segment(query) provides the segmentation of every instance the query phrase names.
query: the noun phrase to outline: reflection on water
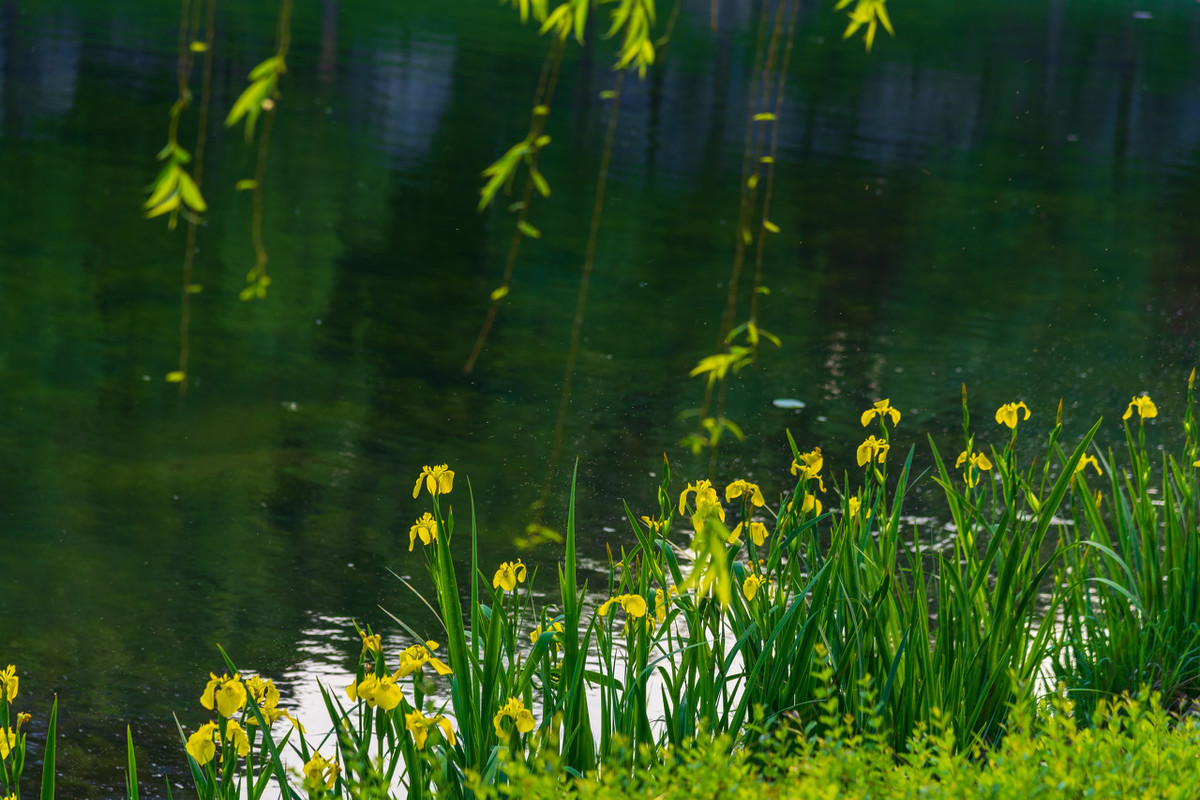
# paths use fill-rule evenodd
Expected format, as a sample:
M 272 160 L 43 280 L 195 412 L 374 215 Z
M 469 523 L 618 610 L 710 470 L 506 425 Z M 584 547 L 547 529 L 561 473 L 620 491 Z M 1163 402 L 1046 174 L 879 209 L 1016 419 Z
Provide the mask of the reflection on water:
M 299 632 L 296 644 L 296 663 L 281 676 L 280 684 L 289 688 L 289 701 L 295 706 L 294 714 L 308 732 L 314 734 L 313 742 L 321 741 L 330 730 L 330 720 L 321 692 L 321 686 L 341 701 L 343 688 L 354 682 L 357 651 L 361 648 L 361 642 L 355 632 L 353 618 L 314 615 L 310 626 Z M 385 641 L 385 652 L 399 651 L 408 646 Z
M 267 164 L 264 231 L 275 282 L 265 302 L 236 301 L 251 263 L 248 199 L 232 187 L 252 172 L 255 154 L 213 114 L 204 190 L 211 209 L 198 235 L 191 326 L 191 387 L 183 405 L 162 378 L 178 360 L 180 235 L 139 215 L 175 91 L 177 7 L 135 0 L 120 6 L 14 0 L 0 4 L 0 472 L 0 609 L 38 744 L 52 692 L 61 696 L 64 796 L 120 795 L 124 723 L 144 749 L 146 797 L 187 780 L 171 713 L 189 727 L 203 721 L 196 701 L 222 644 L 240 666 L 278 679 L 316 726 L 324 713 L 313 679 L 344 686 L 358 649 L 351 618 L 405 642 L 380 605 L 436 640 L 433 616 L 387 570 L 428 582 L 405 533 L 424 508 L 410 496 L 420 466 L 448 462 L 471 482 L 485 558 L 508 560 L 545 479 L 606 115 L 598 96 L 614 78 L 594 47 L 570 50 L 557 91 L 542 168 L 553 190 L 531 218 L 545 236 L 523 247 L 510 295 L 473 375 L 461 371 L 500 275 L 513 227 L 504 210 L 476 214 L 480 170 L 523 135 L 545 43 L 496 4 L 312 3 L 296 10 L 293 45 Z M 727 447 L 716 480 L 747 477 L 778 497 L 789 462 L 785 429 L 806 449 L 822 446 L 830 475 L 853 469 L 860 409 L 886 396 L 906 415 L 893 443 L 925 460 L 927 431 L 948 452 L 958 434 L 961 384 L 968 384 L 981 444 L 994 444 L 990 410 L 1023 398 L 1045 426 L 1062 397 L 1070 437 L 1104 414 L 1106 436 L 1133 392 L 1151 391 L 1169 426 L 1196 355 L 1200 114 L 1193 2 L 1162 2 L 1147 19 L 1116 3 L 937 4 L 908 0 L 893 15 L 899 32 L 869 56 L 840 40 L 842 22 L 822 3 L 803 4 L 783 115 L 772 218 L 783 228 L 768 248 L 760 322 L 785 342 L 740 375 L 727 403 L 748 441 Z M 579 548 L 592 568 L 629 539 L 620 501 L 650 515 L 664 452 L 678 481 L 704 477 L 708 465 L 677 445 L 702 388 L 686 374 L 714 345 L 733 254 L 747 95 L 751 88 L 756 4 L 722 4 L 720 31 L 710 31 L 707 0 L 687 0 L 666 61 L 641 86 L 628 81 L 559 465 L 544 523 L 561 529 L 570 469 L 578 458 Z M 227 108 L 274 39 L 274 8 L 219 10 L 213 109 Z M 925 539 L 945 536 L 919 489 L 907 511 Z M 523 555 L 549 577 L 556 550 Z M 466 480 L 455 484 L 455 513 L 468 519 Z M 194 109 L 184 115 L 184 141 L 194 139 Z

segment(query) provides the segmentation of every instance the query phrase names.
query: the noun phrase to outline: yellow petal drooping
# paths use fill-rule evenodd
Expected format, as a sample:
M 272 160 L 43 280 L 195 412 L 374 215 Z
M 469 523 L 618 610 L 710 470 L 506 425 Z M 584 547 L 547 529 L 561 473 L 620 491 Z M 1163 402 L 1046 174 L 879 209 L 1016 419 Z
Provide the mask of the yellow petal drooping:
M 996 423 L 1006 425 L 1011 429 L 1015 429 L 1018 423 L 1018 410 L 1024 410 L 1024 420 L 1028 420 L 1030 416 L 1030 410 L 1024 402 L 1017 402 L 1003 404 L 996 412 L 995 417 Z
M 1157 408 L 1149 396 L 1134 396 L 1122 417 L 1123 420 L 1127 420 L 1131 417 L 1134 410 L 1138 412 L 1140 421 L 1157 416 Z
M 312 758 L 304 765 L 303 772 L 305 783 L 311 794 L 315 794 L 318 788 L 323 786 L 325 790 L 332 790 L 336 782 L 336 778 L 340 772 L 340 767 L 336 760 L 327 760 L 318 753 L 314 753 Z
M 448 469 L 447 463 L 437 466 L 424 466 L 421 474 L 418 478 L 414 487 L 413 498 L 415 499 L 419 496 L 423 481 L 430 495 L 436 497 L 442 494 L 447 494 L 452 491 L 454 472 Z
M 18 692 L 19 684 L 19 678 L 16 673 L 15 665 L 10 664 L 2 671 L 0 671 L 0 694 L 2 694 L 4 699 L 10 702 L 14 700 Z
M 873 461 L 877 461 L 881 464 L 884 463 L 885 458 L 890 446 L 888 443 L 871 435 L 858 448 L 856 453 L 858 465 L 862 467 Z
M 219 678 L 214 674 L 210 672 L 210 679 L 200 700 L 202 706 L 210 710 L 216 709 L 224 718 L 232 717 L 244 707 L 247 696 L 247 691 L 239 675 L 234 675 L 231 679 L 227 674 Z
M 861 423 L 864 427 L 868 425 L 871 419 L 877 416 L 883 418 L 890 417 L 893 425 L 897 425 L 901 417 L 900 412 L 890 405 L 889 399 L 884 399 L 873 404 L 872 408 L 864 412 L 861 417 Z
M 218 725 L 214 722 L 208 722 L 203 725 L 193 734 L 189 738 L 185 746 L 186 751 L 199 765 L 203 766 L 215 756 L 216 750 L 216 738 L 218 734 Z
M 735 498 L 744 496 L 748 498 L 753 506 L 757 507 L 761 507 L 765 505 L 765 501 L 758 485 L 741 479 L 739 479 L 730 484 L 726 487 L 726 502 L 732 502 Z
M 418 538 L 426 546 L 433 544 L 437 538 L 438 528 L 436 520 L 428 512 L 421 516 L 410 529 L 410 542 L 409 551 L 412 551 Z
M 748 575 L 743 583 L 743 593 L 747 600 L 752 600 L 756 595 L 758 591 L 763 585 L 767 583 L 767 578 L 756 575 Z
M 506 592 L 512 592 L 516 587 L 518 583 L 523 583 L 526 578 L 526 568 L 520 559 L 513 562 L 503 562 L 495 573 L 492 586 Z
M 511 720 L 519 733 L 527 733 L 533 730 L 536 724 L 531 712 L 527 710 L 521 698 L 510 698 L 507 702 L 495 716 L 493 721 L 496 734 L 498 738 L 505 738 L 505 733 L 501 723 L 506 718 Z

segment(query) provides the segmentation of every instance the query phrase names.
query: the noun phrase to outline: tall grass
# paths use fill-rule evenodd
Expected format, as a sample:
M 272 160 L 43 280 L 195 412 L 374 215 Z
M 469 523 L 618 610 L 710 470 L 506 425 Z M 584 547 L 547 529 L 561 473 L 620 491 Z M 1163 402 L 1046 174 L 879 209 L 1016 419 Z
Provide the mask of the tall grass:
M 1200 688 L 1200 541 L 1196 486 L 1197 450 L 1193 373 L 1188 382 L 1187 403 L 1183 419 L 1184 441 L 1178 454 L 1162 454 L 1158 481 L 1154 481 L 1152 460 L 1145 443 L 1145 420 L 1157 416 L 1157 408 L 1145 398 L 1134 398 L 1123 421 L 1128 465 L 1122 466 L 1111 450 L 1099 458 L 1095 469 L 1107 475 L 1107 494 L 1089 489 L 1081 472 L 1075 476 L 1071 506 L 1078 544 L 1061 563 L 1057 579 L 1063 598 L 1063 641 L 1054 665 L 1057 677 L 1069 686 L 1082 714 L 1089 718 L 1100 699 L 1144 683 L 1162 692 L 1170 709 L 1182 710 L 1194 700 Z M 1129 418 L 1137 415 L 1136 434 L 1130 429 Z

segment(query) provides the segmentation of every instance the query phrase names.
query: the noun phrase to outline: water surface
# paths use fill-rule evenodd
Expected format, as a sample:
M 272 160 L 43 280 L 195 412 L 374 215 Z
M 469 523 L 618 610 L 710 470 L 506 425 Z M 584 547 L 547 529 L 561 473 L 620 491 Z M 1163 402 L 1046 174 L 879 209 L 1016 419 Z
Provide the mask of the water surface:
M 627 540 L 621 500 L 649 514 L 664 453 L 681 488 L 710 469 L 679 444 L 703 387 L 686 373 L 716 346 L 733 257 L 744 132 L 760 3 L 725 8 L 714 35 L 702 0 L 685 2 L 666 60 L 641 84 L 628 80 L 557 462 L 549 469 L 608 106 L 597 96 L 614 82 L 606 43 L 569 48 L 547 131 L 554 137 L 541 162 L 554 191 L 530 216 L 545 236 L 522 246 L 510 294 L 474 372 L 462 370 L 503 269 L 514 220 L 502 209 L 475 213 L 480 170 L 523 136 L 546 43 L 494 2 L 299 4 L 263 190 L 272 285 L 266 300 L 238 302 L 252 258 L 249 197 L 233 185 L 254 172 L 255 149 L 219 124 L 252 66 L 272 52 L 276 7 L 260 1 L 219 7 L 204 189 L 211 209 L 196 239 L 186 395 L 163 379 L 180 361 L 180 279 L 186 234 L 140 216 L 175 94 L 177 6 L 133 0 L 115 4 L 6 0 L 0 7 L 0 567 L 6 658 L 22 671 L 21 708 L 35 711 L 34 738 L 40 737 L 52 693 L 60 695 L 62 797 L 119 796 L 125 724 L 142 747 L 146 796 L 186 782 L 172 712 L 188 727 L 203 719 L 197 700 L 222 644 L 240 664 L 281 679 L 287 696 L 312 698 L 311 679 L 345 674 L 358 650 L 349 619 L 368 621 L 405 646 L 381 605 L 437 639 L 433 621 L 388 569 L 428 584 L 406 532 L 425 507 L 410 498 L 421 465 L 448 462 L 459 472 L 454 508 L 465 517 L 469 475 L 488 557 L 507 559 L 550 480 L 543 522 L 561 528 L 570 469 L 578 462 L 581 549 L 592 560 Z M 1158 2 L 1148 15 L 1127 3 L 894 3 L 897 34 L 866 55 L 826 4 L 802 3 L 780 132 L 772 218 L 783 230 L 768 247 L 759 322 L 783 340 L 736 380 L 727 407 L 748 437 L 723 449 L 714 478 L 751 477 L 777 496 L 790 461 L 784 432 L 825 451 L 830 476 L 852 468 L 860 410 L 886 396 L 905 413 L 895 444 L 924 454 L 926 432 L 955 453 L 961 384 L 968 384 L 981 441 L 1002 441 L 990 415 L 1001 402 L 1025 399 L 1041 436 L 1060 397 L 1076 435 L 1103 414 L 1109 443 L 1131 394 L 1150 391 L 1170 443 L 1196 349 L 1200 110 L 1196 4 Z M 180 128 L 185 147 L 196 137 L 195 106 Z M 549 565 L 559 554 L 547 547 L 524 558 Z

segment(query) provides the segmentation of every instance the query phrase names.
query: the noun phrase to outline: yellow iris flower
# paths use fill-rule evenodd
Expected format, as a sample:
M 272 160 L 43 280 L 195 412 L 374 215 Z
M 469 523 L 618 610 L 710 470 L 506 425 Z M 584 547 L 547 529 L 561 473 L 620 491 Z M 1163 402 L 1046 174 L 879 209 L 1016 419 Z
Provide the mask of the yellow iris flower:
M 245 687 L 253 699 L 261 704 L 273 707 L 277 704 L 280 698 L 279 692 L 272 679 L 264 679 L 260 676 L 255 675 L 248 678 L 244 681 Z
M 16 732 L 9 728 L 5 727 L 0 729 L 0 760 L 5 760 L 16 747 L 18 741 Z
M 806 514 L 810 513 L 818 517 L 822 512 L 822 503 L 814 495 L 808 494 L 803 499 L 801 507 L 801 511 Z
M 277 707 L 280 700 L 280 694 L 272 679 L 264 679 L 259 676 L 252 676 L 243 682 L 251 698 L 258 704 L 260 712 L 269 726 L 282 717 L 289 720 L 297 730 L 304 734 L 304 729 L 300 722 L 287 711 Z M 250 715 L 247 719 L 247 724 L 257 725 L 258 721 L 256 717 Z
M 225 740 L 235 745 L 239 756 L 244 757 L 249 753 L 250 747 L 250 743 L 247 733 L 237 721 L 231 719 L 226 721 Z
M 412 734 L 417 750 L 424 750 L 426 743 L 429 729 L 435 726 L 440 726 L 446 740 L 452 747 L 456 742 L 451 724 L 443 716 L 427 717 L 419 710 L 415 710 L 405 715 L 405 727 Z
M 431 467 L 427 465 L 423 467 L 421 474 L 418 478 L 414 487 L 413 498 L 415 499 L 419 496 L 423 481 L 431 496 L 437 497 L 442 494 L 447 494 L 452 491 L 454 472 L 448 469 L 447 463 L 437 466 Z
M 1127 420 L 1131 417 L 1134 410 L 1136 409 L 1141 420 L 1157 416 L 1157 409 L 1149 395 L 1133 397 L 1122 417 L 1123 420 Z
M 340 772 L 340 767 L 336 760 L 327 760 L 318 753 L 314 753 L 312 757 L 302 768 L 306 786 L 310 789 L 310 793 L 315 793 L 316 789 L 323 786 L 326 790 L 333 790 L 337 777 Z
M 766 578 L 758 575 L 748 575 L 744 581 L 742 586 L 744 595 L 747 600 L 752 600 L 756 595 L 759 589 L 764 586 L 768 582 Z
M 662 532 L 665 525 L 665 520 L 658 519 L 654 519 L 648 516 L 643 515 L 641 519 L 649 531 L 653 533 L 658 534 Z
M 437 539 L 438 526 L 436 521 L 429 513 L 425 513 L 422 517 L 416 520 L 414 525 L 410 529 L 410 543 L 409 552 L 413 550 L 416 541 L 419 537 L 423 544 L 427 546 L 432 544 Z
M 557 641 L 559 638 L 557 634 L 562 633 L 564 629 L 562 622 L 555 622 L 544 628 L 541 626 L 536 627 L 531 633 L 531 640 L 534 644 L 542 634 L 548 631 L 552 632 L 556 635 L 552 638 Z
M 363 642 L 362 653 L 365 655 L 369 653 L 376 657 L 382 653 L 382 640 L 380 634 L 372 634 L 368 635 L 365 631 L 358 631 Z
M 493 587 L 508 592 L 514 591 L 518 583 L 523 583 L 526 578 L 526 568 L 520 559 L 513 562 L 503 562 L 494 574 Z
M 505 734 L 501 723 L 506 718 L 510 719 L 518 732 L 523 734 L 532 731 L 537 724 L 530 711 L 526 709 L 523 700 L 511 697 L 495 716 L 493 721 L 496 734 L 498 738 L 504 738 Z
M 762 546 L 769 533 L 764 523 L 758 522 L 751 522 L 749 526 L 750 536 L 756 546 Z M 743 527 L 744 523 L 739 523 L 735 528 L 731 534 L 730 541 L 738 541 L 743 531 Z
M 247 697 L 247 692 L 244 684 L 240 679 L 240 675 L 236 674 L 231 678 L 226 674 L 219 678 L 214 673 L 210 673 L 210 679 L 200 699 L 201 706 L 210 710 L 216 709 L 220 715 L 227 718 L 235 715 L 244 707 Z
M 884 463 L 885 458 L 890 446 L 888 443 L 871 435 L 857 448 L 857 463 L 861 467 L 873 461 L 877 461 L 881 464 Z
M 660 588 L 655 590 L 655 599 L 652 617 L 658 625 L 662 625 L 666 618 L 668 604 L 671 598 L 679 596 L 679 591 L 677 587 L 672 584 L 667 592 Z
M 1095 455 L 1084 455 L 1080 460 L 1076 466 L 1075 473 L 1079 473 L 1083 471 L 1086 466 L 1090 463 L 1095 469 L 1098 475 L 1103 475 L 1103 473 Z
M 819 447 L 815 447 L 812 451 L 800 454 L 798 460 L 793 460 L 790 470 L 792 475 L 798 475 L 803 480 L 816 479 L 822 492 L 826 491 L 819 473 L 823 467 L 823 456 Z
M 996 412 L 995 417 L 996 423 L 1006 425 L 1011 429 L 1016 429 L 1018 422 L 1018 410 L 1024 410 L 1024 420 L 1029 420 L 1031 413 L 1025 402 L 1017 402 L 1003 404 Z
M 16 675 L 15 666 L 10 664 L 2 671 L 0 671 L 0 693 L 2 693 L 4 699 L 10 702 L 15 698 L 18 692 L 19 682 L 19 677 Z
M 601 605 L 597 612 L 599 616 L 606 616 L 613 605 L 618 604 L 623 608 L 628 616 L 638 618 L 645 616 L 647 612 L 647 605 L 644 597 L 637 594 L 624 594 L 613 597 Z
M 215 756 L 218 733 L 218 725 L 214 722 L 209 722 L 204 724 L 194 733 L 190 736 L 185 746 L 187 753 L 201 766 L 209 762 Z
M 439 645 L 430 639 L 423 645 L 413 645 L 401 652 L 399 658 L 399 669 L 396 677 L 404 677 L 428 664 L 440 675 L 452 674 L 452 669 L 446 664 L 432 655 L 432 651 L 438 649 Z
M 861 423 L 863 427 L 867 426 L 872 418 L 877 416 L 881 418 L 890 417 L 893 426 L 899 423 L 901 415 L 897 409 L 891 406 L 889 399 L 884 399 L 873 404 L 872 408 L 864 412 L 861 416 Z
M 725 491 L 726 502 L 731 502 L 738 497 L 747 497 L 753 506 L 757 507 L 761 507 L 765 505 L 765 501 L 759 487 L 756 484 L 740 479 L 728 485 Z
M 964 474 L 964 479 L 969 487 L 973 487 L 978 483 L 980 476 L 980 471 L 990 470 L 993 466 L 992 464 L 983 453 L 971 453 L 965 450 L 958 457 L 955 466 L 959 467 L 966 463 L 968 468 Z
M 362 700 L 372 707 L 378 707 L 385 711 L 389 711 L 398 706 L 402 698 L 402 692 L 397 683 L 398 675 L 387 675 L 379 677 L 372 673 L 365 676 L 361 682 L 353 683 L 346 687 L 346 693 L 351 700 Z
M 725 513 L 715 489 L 708 480 L 702 480 L 695 483 L 689 484 L 681 494 L 679 502 L 679 514 L 685 513 L 686 502 L 688 495 L 694 493 L 696 516 L 716 515 L 723 523 L 725 519 Z

